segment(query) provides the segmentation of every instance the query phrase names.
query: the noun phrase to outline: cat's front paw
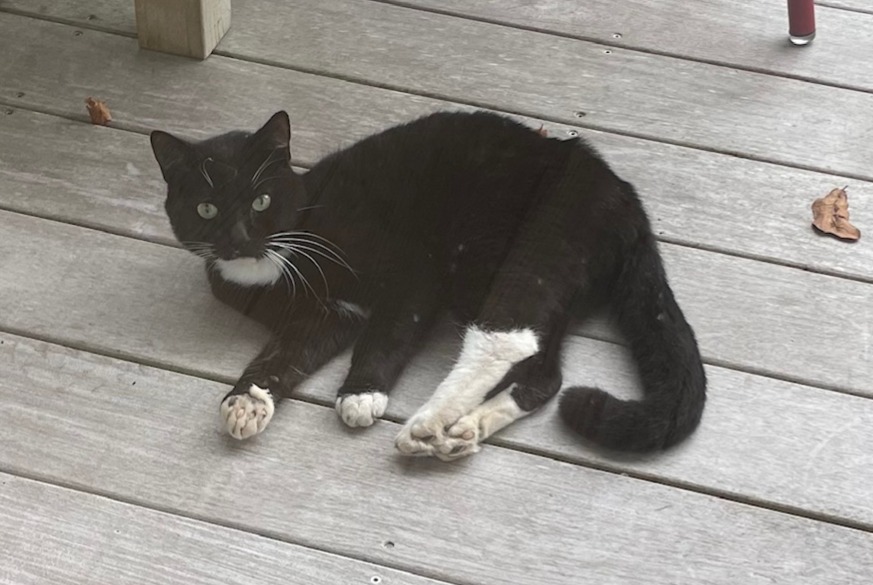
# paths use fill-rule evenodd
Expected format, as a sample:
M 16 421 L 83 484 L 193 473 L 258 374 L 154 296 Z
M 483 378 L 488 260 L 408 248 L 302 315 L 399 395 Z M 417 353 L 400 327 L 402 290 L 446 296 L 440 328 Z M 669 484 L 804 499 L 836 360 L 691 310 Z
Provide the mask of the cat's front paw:
M 337 412 L 345 424 L 351 427 L 369 427 L 385 413 L 389 397 L 383 392 L 366 392 L 357 394 L 345 394 L 337 397 L 335 407 Z
M 221 416 L 227 431 L 232 437 L 242 440 L 260 433 L 264 430 L 271 420 L 275 410 L 274 401 L 270 391 L 252 384 L 246 393 L 232 394 L 225 397 L 220 407 Z

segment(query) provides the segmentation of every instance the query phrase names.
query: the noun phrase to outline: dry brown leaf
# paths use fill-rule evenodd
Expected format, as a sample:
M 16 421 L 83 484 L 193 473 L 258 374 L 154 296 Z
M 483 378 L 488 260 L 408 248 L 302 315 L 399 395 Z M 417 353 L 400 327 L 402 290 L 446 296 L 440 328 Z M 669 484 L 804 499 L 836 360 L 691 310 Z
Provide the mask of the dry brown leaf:
M 849 222 L 848 201 L 846 187 L 833 189 L 827 196 L 815 200 L 812 205 L 813 217 L 813 227 L 824 233 L 830 234 L 842 239 L 851 240 L 859 240 L 861 232 Z
M 112 119 L 111 114 L 105 102 L 89 97 L 85 100 L 86 105 L 92 124 L 106 126 Z
M 548 137 L 548 130 L 545 129 L 543 124 L 541 124 L 541 126 L 537 131 L 540 135 L 544 137 Z

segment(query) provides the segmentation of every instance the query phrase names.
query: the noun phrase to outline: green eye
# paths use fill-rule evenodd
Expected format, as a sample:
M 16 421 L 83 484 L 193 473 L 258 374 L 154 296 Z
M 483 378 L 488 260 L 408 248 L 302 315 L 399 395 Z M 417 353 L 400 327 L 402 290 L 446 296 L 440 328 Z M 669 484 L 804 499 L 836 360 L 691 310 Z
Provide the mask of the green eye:
M 266 210 L 270 206 L 271 200 L 270 196 L 267 194 L 262 194 L 254 200 L 252 204 L 252 208 L 256 211 L 260 212 Z
M 218 215 L 218 208 L 213 204 L 203 202 L 205 203 L 200 203 L 197 207 L 197 211 L 200 216 L 205 219 L 212 219 Z

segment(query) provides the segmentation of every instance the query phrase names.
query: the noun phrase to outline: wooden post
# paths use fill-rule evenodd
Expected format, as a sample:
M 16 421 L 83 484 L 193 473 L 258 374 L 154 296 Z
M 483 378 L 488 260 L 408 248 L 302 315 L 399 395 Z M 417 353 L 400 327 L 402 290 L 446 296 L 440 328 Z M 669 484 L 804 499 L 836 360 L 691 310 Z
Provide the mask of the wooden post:
M 208 57 L 229 28 L 231 20 L 231 0 L 135 0 L 136 21 L 139 44 L 142 48 L 202 59 Z

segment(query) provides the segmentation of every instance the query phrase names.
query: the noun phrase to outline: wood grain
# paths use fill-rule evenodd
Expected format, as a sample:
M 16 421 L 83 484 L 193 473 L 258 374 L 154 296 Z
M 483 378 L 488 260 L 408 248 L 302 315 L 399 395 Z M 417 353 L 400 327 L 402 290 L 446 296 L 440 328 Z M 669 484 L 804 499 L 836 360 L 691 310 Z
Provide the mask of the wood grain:
M 106 585 L 187 585 L 194 583 L 205 585 L 335 585 L 342 583 L 366 585 L 376 576 L 383 585 L 437 585 L 441 582 L 388 568 L 284 543 L 241 531 L 192 520 L 22 478 L 0 473 L 0 521 L 5 528 L 0 533 L 0 543 L 4 556 L 0 572 L 0 583 L 20 585 Z
M 249 6 L 264 26 L 254 30 L 238 25 L 222 44 L 222 50 L 231 55 L 275 63 L 443 97 L 570 124 L 579 122 L 574 113 L 585 111 L 584 123 L 594 128 L 755 157 L 868 179 L 873 149 L 866 138 L 873 95 L 619 49 L 607 50 L 596 44 L 372 3 L 332 2 L 320 11 L 307 2 Z M 107 101 L 120 124 L 134 112 L 139 123 L 151 127 L 174 111 L 178 114 L 183 102 L 196 109 L 206 103 L 247 105 L 247 116 L 221 114 L 212 121 L 223 126 L 253 125 L 287 98 L 273 84 L 276 69 L 235 60 L 220 60 L 217 67 L 231 73 L 250 68 L 253 83 L 225 88 L 201 64 L 131 53 L 131 41 L 91 30 L 75 37 L 71 28 L 6 14 L 0 16 L 0 33 L 9 38 L 13 53 L 0 69 L 12 95 L 30 85 L 27 98 L 10 98 L 11 103 L 53 111 L 63 107 L 65 93 L 57 91 L 64 80 Z M 338 106 L 327 99 L 311 104 L 295 104 L 294 120 L 311 115 L 324 118 Z M 94 45 L 113 57 L 101 69 L 88 66 Z M 71 60 L 63 63 L 38 57 L 63 46 Z M 131 59 L 139 63 L 148 75 L 131 74 Z M 457 39 L 451 52 L 441 49 L 445 38 Z M 251 88 L 259 88 L 254 101 Z M 492 47 L 506 47 L 498 54 Z M 569 77 L 567 71 L 583 72 Z
M 232 383 L 265 340 L 265 332 L 211 299 L 197 260 L 180 250 L 8 213 L 0 213 L 4 229 L 0 243 L 9 253 L 0 260 L 0 328 L 56 340 L 70 345 Z M 539 425 L 513 439 L 516 446 L 578 461 L 593 462 L 702 489 L 841 518 L 845 522 L 873 523 L 873 512 L 866 500 L 868 458 L 871 401 L 727 370 L 710 369 L 710 406 L 702 431 L 680 449 L 659 458 L 638 462 L 596 453 L 561 431 L 553 414 L 544 414 L 526 423 Z M 745 367 L 776 368 L 784 375 L 817 376 L 831 383 L 851 384 L 858 392 L 870 394 L 868 364 L 855 338 L 828 339 L 804 325 L 800 317 L 819 304 L 833 306 L 845 300 L 843 286 L 860 284 L 793 271 L 822 281 L 789 280 L 787 288 L 764 264 L 728 259 L 743 266 L 763 268 L 761 275 L 737 273 L 736 264 L 713 266 L 706 256 L 696 264 L 677 253 L 668 267 L 690 266 L 702 281 L 715 272 L 728 280 L 711 282 L 708 297 L 681 299 L 697 330 L 706 358 L 743 354 Z M 637 390 L 634 368 L 617 345 L 572 337 L 565 353 L 565 384 L 600 383 L 607 389 L 625 393 Z M 457 335 L 445 329 L 410 367 L 397 392 L 398 401 L 388 413 L 397 419 L 407 417 L 448 371 L 455 356 Z M 349 356 L 341 356 L 320 376 L 301 390 L 303 396 L 330 404 L 347 366 Z M 215 398 L 205 397 L 191 407 L 214 416 Z M 724 310 L 744 311 L 741 303 L 758 306 L 757 313 L 725 316 Z M 731 287 L 730 278 L 744 276 L 743 287 Z M 614 332 L 600 323 L 597 333 L 614 337 Z M 803 291 L 812 289 L 835 297 L 818 297 Z M 100 434 L 96 421 L 84 426 Z M 44 368 L 46 376 L 54 376 L 55 366 Z M 219 432 L 210 421 L 209 433 Z M 863 298 L 857 306 L 870 306 Z M 832 280 L 839 288 L 827 289 Z M 860 316 L 860 326 L 870 321 Z
M 873 5 L 867 0 L 822 0 L 816 3 L 820 6 L 825 6 L 866 13 L 873 14 Z
M 6 381 L 0 389 L 5 408 L 0 410 L 0 467 L 10 473 L 26 473 L 170 511 L 175 510 L 365 560 L 463 583 L 558 585 L 579 583 L 579 574 L 608 585 L 637 584 L 642 570 L 651 584 L 737 583 L 848 584 L 863 582 L 873 558 L 872 534 L 503 449 L 489 448 L 467 462 L 450 466 L 436 461 L 401 460 L 391 454 L 396 425 L 384 422 L 364 432 L 345 432 L 331 409 L 294 401 L 279 411 L 269 432 L 252 441 L 239 444 L 219 434 L 211 407 L 227 388 L 219 384 L 6 336 L 0 350 Z M 276 494 L 279 505 L 264 506 L 264 494 Z
M 213 334 L 207 329 L 218 314 L 217 301 L 210 299 L 200 261 L 185 251 L 4 212 L 0 244 L 10 250 L 0 261 L 5 277 L 0 283 L 0 326 L 37 335 L 60 335 L 103 351 L 123 351 L 125 355 L 187 364 L 201 372 L 214 362 L 202 339 L 216 334 L 237 341 L 250 334 L 262 340 L 262 332 L 237 315 L 224 311 Z M 866 284 L 677 246 L 662 246 L 672 284 L 683 309 L 696 331 L 704 358 L 715 363 L 865 395 L 873 395 L 869 382 L 873 363 L 870 359 L 873 289 Z M 611 327 L 599 320 L 584 327 L 583 332 L 617 340 Z M 841 311 L 830 318 L 814 318 L 826 306 Z M 222 355 L 234 352 L 232 343 Z
M 738 0 L 729 4 L 710 0 L 667 0 L 654 5 L 644 0 L 632 0 L 617 4 L 608 0 L 589 0 L 582 4 L 568 0 L 523 0 L 510 3 L 500 0 L 393 0 L 386 3 L 429 10 L 554 33 L 610 45 L 795 77 L 868 91 L 873 90 L 873 82 L 865 66 L 868 55 L 873 54 L 873 3 L 863 0 L 831 0 L 820 2 L 816 15 L 821 43 L 815 43 L 816 51 L 802 51 L 787 45 L 787 12 L 781 3 L 762 4 L 756 0 Z M 35 8 L 33 0 L 5 0 L 0 7 L 23 13 L 133 34 L 135 30 L 132 5 L 111 0 L 91 0 L 85 4 L 72 0 L 43 1 Z M 282 0 L 235 0 L 239 19 L 234 26 L 250 28 L 260 27 L 258 7 L 273 11 Z M 872 16 L 848 13 L 838 7 L 868 13 Z M 331 2 L 320 2 L 320 7 L 329 6 Z
M 873 54 L 873 16 L 861 15 L 822 6 L 817 7 L 816 18 L 820 43 L 816 43 L 814 52 L 790 46 L 787 37 L 788 23 L 785 2 L 762 3 L 756 0 L 740 0 L 727 3 L 710 0 L 670 0 L 654 4 L 645 0 L 633 0 L 616 3 L 605 0 L 588 1 L 583 4 L 569 0 L 523 0 L 509 4 L 496 0 L 400 0 L 397 4 L 405 5 L 577 37 L 612 45 L 805 79 L 867 91 L 873 90 L 866 54 Z
M 557 416 L 557 402 L 551 402 L 543 411 L 518 422 L 492 440 L 497 444 L 587 465 L 596 466 L 723 495 L 873 528 L 873 510 L 868 489 L 873 482 L 873 457 L 868 446 L 873 442 L 873 401 L 709 365 L 707 371 L 709 390 L 704 420 L 697 432 L 679 447 L 661 455 L 642 457 L 601 452 L 585 446 L 577 435 L 564 429 Z M 625 347 L 581 337 L 570 337 L 564 347 L 563 386 L 598 386 L 623 398 L 638 398 L 640 394 L 635 365 Z M 403 420 L 411 415 L 450 370 L 457 355 L 459 338 L 450 325 L 444 325 L 402 376 L 388 406 L 387 417 Z M 350 364 L 347 354 L 300 388 L 299 396 L 330 404 Z
M 868 280 L 873 279 L 873 249 L 863 245 L 851 246 L 815 235 L 810 226 L 809 203 L 835 186 L 848 184 L 853 217 L 864 217 L 873 211 L 873 184 L 643 140 L 590 131 L 582 133 L 600 149 L 621 176 L 637 185 L 659 235 L 672 241 Z M 165 189 L 145 137 L 15 109 L 11 115 L 0 115 L 0 129 L 10 139 L 0 142 L 0 207 L 164 242 L 173 242 L 162 204 Z M 452 104 L 286 71 L 273 75 L 274 108 L 289 108 L 294 118 L 294 156 L 302 164 L 310 164 L 339 146 L 397 122 L 443 108 L 453 108 Z M 163 127 L 195 137 L 240 127 L 257 128 L 273 109 L 264 108 L 262 117 L 252 116 L 247 104 L 232 97 L 266 81 L 264 67 L 250 64 L 235 72 L 223 68 L 226 63 L 216 56 L 191 73 L 192 78 L 205 70 L 230 98 L 222 107 L 179 103 L 176 111 L 150 111 L 145 115 L 124 110 L 130 99 L 115 93 L 109 101 L 118 120 L 139 128 Z M 151 79 L 150 65 L 130 64 L 128 74 Z M 546 122 L 545 127 L 553 136 L 565 135 L 567 127 Z M 112 88 L 110 79 L 94 80 L 95 87 Z M 75 91 L 70 85 L 44 92 L 67 93 Z M 119 50 L 97 42 L 94 51 Z M 154 83 L 177 84 L 181 80 L 161 78 Z M 69 104 L 68 116 L 79 110 L 81 103 Z M 51 157 L 52 165 L 43 165 L 44 157 Z M 29 85 L 22 102 L 33 92 Z M 524 119 L 538 128 L 536 120 Z M 319 101 L 330 105 L 319 109 Z

